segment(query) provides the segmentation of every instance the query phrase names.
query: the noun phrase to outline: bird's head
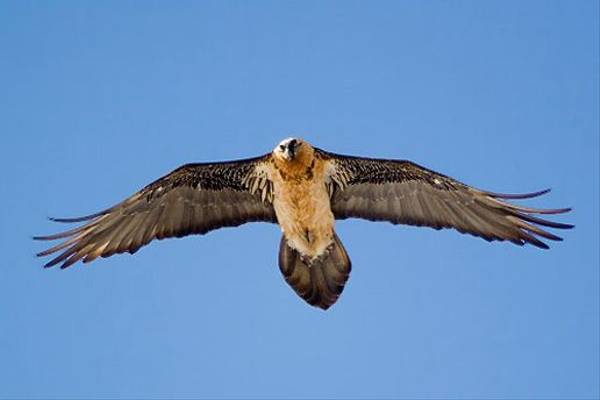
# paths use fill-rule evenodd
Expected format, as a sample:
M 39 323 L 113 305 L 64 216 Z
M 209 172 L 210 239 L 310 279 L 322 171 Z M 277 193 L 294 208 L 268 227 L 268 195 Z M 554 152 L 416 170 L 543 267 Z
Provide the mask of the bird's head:
M 314 148 L 307 142 L 298 138 L 287 138 L 278 144 L 273 151 L 273 157 L 276 165 L 290 175 L 296 175 L 305 173 L 307 167 L 308 167 L 314 162 Z
M 277 145 L 273 151 L 274 156 L 279 159 L 289 162 L 293 161 L 302 156 L 306 151 L 308 146 L 302 139 L 296 138 L 286 138 Z

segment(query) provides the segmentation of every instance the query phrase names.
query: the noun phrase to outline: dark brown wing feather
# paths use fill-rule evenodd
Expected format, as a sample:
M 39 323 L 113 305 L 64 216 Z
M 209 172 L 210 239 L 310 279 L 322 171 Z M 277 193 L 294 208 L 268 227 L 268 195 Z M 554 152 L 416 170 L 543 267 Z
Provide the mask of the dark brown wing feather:
M 517 195 L 494 193 L 477 189 L 406 160 L 393 160 L 371 159 L 339 155 L 318 150 L 322 157 L 333 162 L 335 166 L 329 185 L 333 213 L 337 219 L 360 218 L 376 221 L 388 221 L 392 223 L 431 227 L 435 229 L 451 228 L 490 240 L 507 240 L 519 245 L 529 243 L 541 248 L 549 247 L 537 237 L 553 240 L 563 240 L 539 226 L 568 230 L 572 225 L 548 221 L 535 216 L 537 214 L 557 214 L 569 212 L 571 208 L 553 209 L 540 209 L 524 207 L 508 203 L 505 199 L 526 199 L 546 194 L 549 190 Z
M 234 226 L 253 221 L 277 222 L 272 205 L 272 183 L 256 168 L 269 159 L 267 155 L 259 158 L 222 163 L 192 164 L 185 165 L 152 183 L 119 204 L 97 213 L 78 218 L 50 218 L 58 222 L 86 222 L 81 226 L 58 234 L 35 237 L 36 240 L 48 240 L 65 239 L 61 243 L 37 255 L 44 256 L 61 251 L 59 255 L 47 263 L 45 267 L 61 264 L 61 268 L 65 268 L 80 260 L 89 262 L 100 256 L 107 257 L 117 253 L 128 252 L 132 254 L 155 238 L 160 239 L 185 236 L 191 234 L 202 234 L 221 227 Z

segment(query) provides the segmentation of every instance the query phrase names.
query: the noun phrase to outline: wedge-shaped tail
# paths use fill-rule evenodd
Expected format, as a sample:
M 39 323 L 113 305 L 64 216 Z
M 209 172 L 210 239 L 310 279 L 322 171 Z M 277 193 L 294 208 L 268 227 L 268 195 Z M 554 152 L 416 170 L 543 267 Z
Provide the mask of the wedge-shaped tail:
M 326 254 L 314 260 L 306 260 L 294 249 L 288 246 L 285 236 L 281 238 L 279 257 L 279 266 L 287 282 L 301 298 L 310 304 L 325 310 L 335 303 L 341 294 L 349 277 L 351 269 L 351 262 L 345 249 L 338 236 L 334 232 L 334 241 Z

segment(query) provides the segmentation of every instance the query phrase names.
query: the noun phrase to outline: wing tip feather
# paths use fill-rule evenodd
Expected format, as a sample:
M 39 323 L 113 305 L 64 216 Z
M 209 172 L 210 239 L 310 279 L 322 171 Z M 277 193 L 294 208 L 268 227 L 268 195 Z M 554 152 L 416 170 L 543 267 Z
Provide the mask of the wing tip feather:
M 91 216 L 78 217 L 70 218 L 66 218 L 48 217 L 49 220 L 53 222 L 66 223 L 74 223 L 87 221 L 99 215 L 93 215 Z
M 552 188 L 547 188 L 538 191 L 525 193 L 518 193 L 512 194 L 492 192 L 490 191 L 485 191 L 485 194 L 489 195 L 495 198 L 508 199 L 526 199 L 538 197 L 551 192 Z
M 88 215 L 77 217 L 60 218 L 48 216 L 47 218 L 51 221 L 55 222 L 64 223 L 73 223 L 89 221 L 93 219 L 107 214 L 113 210 L 117 206 L 109 208 Z
M 54 262 L 54 260 L 52 260 L 48 262 L 43 265 L 43 268 L 46 269 L 50 268 L 56 265 L 59 262 Z

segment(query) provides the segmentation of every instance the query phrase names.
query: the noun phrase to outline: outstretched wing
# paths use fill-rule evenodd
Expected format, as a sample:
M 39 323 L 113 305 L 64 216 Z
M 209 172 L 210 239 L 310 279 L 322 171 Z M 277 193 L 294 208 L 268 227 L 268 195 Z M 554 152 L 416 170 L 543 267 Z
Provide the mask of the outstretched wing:
M 186 236 L 190 234 L 202 234 L 221 227 L 234 226 L 253 221 L 276 222 L 272 201 L 272 185 L 265 170 L 270 154 L 258 158 L 222 163 L 187 164 L 150 184 L 132 196 L 112 207 L 92 215 L 78 218 L 51 219 L 58 222 L 86 222 L 82 226 L 58 234 L 35 237 L 36 240 L 49 240 L 64 239 L 61 243 L 37 255 L 44 256 L 61 251 L 59 255 L 47 263 L 45 268 L 61 263 L 61 268 L 65 268 L 80 260 L 89 262 L 100 256 L 105 257 L 124 252 L 134 253 L 152 240 Z
M 318 150 L 322 157 L 331 163 L 329 186 L 332 210 L 337 219 L 360 218 L 375 221 L 388 221 L 392 223 L 431 227 L 435 229 L 450 228 L 484 238 L 488 241 L 507 240 L 519 245 L 529 243 L 541 248 L 549 247 L 537 237 L 553 240 L 563 240 L 540 227 L 546 227 L 562 229 L 570 229 L 572 225 L 554 222 L 539 218 L 535 214 L 559 214 L 568 212 L 571 208 L 553 209 L 537 209 L 510 204 L 507 199 L 527 199 L 547 193 L 550 189 L 533 193 L 514 195 L 500 194 L 473 188 L 458 181 L 405 160 L 388 160 L 363 158 L 339 155 Z

